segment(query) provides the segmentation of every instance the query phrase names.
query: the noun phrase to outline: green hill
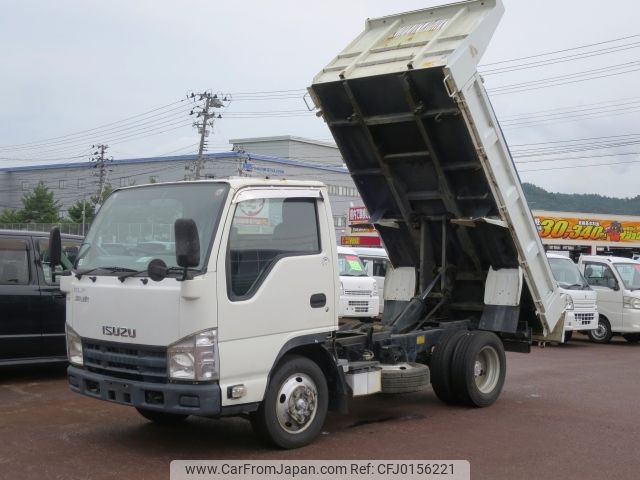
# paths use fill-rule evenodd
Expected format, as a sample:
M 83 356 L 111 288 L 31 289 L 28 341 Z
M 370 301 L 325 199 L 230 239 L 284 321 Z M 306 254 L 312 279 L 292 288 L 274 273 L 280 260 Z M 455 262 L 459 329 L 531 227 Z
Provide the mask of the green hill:
M 596 194 L 566 194 L 549 192 L 535 185 L 527 183 L 523 183 L 523 187 L 525 195 L 531 209 L 536 210 L 544 210 L 610 214 L 629 215 L 640 215 L 640 195 L 632 198 L 621 198 L 609 197 Z

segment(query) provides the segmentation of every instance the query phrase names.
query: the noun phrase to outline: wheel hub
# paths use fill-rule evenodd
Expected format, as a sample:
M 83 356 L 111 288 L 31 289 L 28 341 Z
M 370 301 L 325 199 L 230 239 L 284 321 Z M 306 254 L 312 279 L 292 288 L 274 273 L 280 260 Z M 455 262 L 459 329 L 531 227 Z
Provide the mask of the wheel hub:
M 276 416 L 282 428 L 290 433 L 299 433 L 306 429 L 315 417 L 317 404 L 317 389 L 315 384 L 311 378 L 303 374 L 296 374 L 288 378 L 282 385 L 279 391 L 276 407 Z
M 501 366 L 499 356 L 495 348 L 491 345 L 487 345 L 478 352 L 474 365 L 474 375 L 476 386 L 482 393 L 489 394 L 495 389 L 499 381 Z

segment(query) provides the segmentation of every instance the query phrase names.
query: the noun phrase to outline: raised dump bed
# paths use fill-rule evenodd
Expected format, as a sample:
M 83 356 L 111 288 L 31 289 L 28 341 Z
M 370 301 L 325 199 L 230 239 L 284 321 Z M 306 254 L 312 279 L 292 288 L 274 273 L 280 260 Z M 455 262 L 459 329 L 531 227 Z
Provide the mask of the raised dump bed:
M 439 285 L 424 297 L 431 316 L 443 320 L 476 319 L 480 328 L 510 335 L 532 327 L 535 336 L 558 339 L 562 332 L 564 300 L 555 284 L 514 164 L 476 67 L 504 11 L 499 0 L 474 0 L 365 21 L 365 30 L 315 77 L 310 93 L 330 129 L 371 216 L 371 220 L 382 237 L 394 267 L 414 267 L 418 279 L 415 294 L 425 292 L 433 281 Z M 409 298 L 387 311 L 385 321 L 390 324 Z

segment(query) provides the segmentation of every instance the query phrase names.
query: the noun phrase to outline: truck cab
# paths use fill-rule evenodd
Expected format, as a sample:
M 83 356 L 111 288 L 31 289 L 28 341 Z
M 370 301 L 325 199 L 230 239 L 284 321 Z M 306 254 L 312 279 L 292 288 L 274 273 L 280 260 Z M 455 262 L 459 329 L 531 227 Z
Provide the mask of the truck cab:
M 586 333 L 598 327 L 598 318 L 597 297 L 596 293 L 589 285 L 575 263 L 571 259 L 564 255 L 547 252 L 547 256 L 553 275 L 559 285 L 560 291 L 566 295 L 566 308 L 564 342 L 568 342 L 571 338 L 574 331 Z
M 387 252 L 384 248 L 366 247 L 353 247 L 353 249 L 359 256 L 363 264 L 368 275 L 375 279 L 377 286 L 380 306 L 379 311 L 381 315 L 384 310 L 384 285 L 386 273 L 391 266 Z
M 590 331 L 589 335 L 592 341 L 598 343 L 608 343 L 614 335 L 622 335 L 629 343 L 637 343 L 640 339 L 640 262 L 629 258 L 609 256 L 583 256 L 579 258 L 578 266 L 587 281 L 597 294 L 599 317 L 597 329 Z
M 340 296 L 339 317 L 364 317 L 371 318 L 376 317 L 379 313 L 379 293 L 377 282 L 367 271 L 365 266 L 355 250 L 345 247 L 337 246 L 338 258 L 340 289 Z

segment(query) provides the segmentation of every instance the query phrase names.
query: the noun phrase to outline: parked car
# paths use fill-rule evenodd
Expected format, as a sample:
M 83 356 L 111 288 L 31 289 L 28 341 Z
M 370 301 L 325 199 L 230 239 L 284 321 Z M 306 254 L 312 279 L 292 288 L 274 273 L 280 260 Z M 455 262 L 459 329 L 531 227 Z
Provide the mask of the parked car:
M 52 280 L 52 272 L 48 262 L 48 233 L 5 230 L 0 230 L 0 313 L 0 365 L 66 361 L 65 332 L 65 296 L 58 288 L 59 278 Z M 62 266 L 56 266 L 56 273 L 71 269 L 83 237 L 68 235 L 62 235 Z
M 599 316 L 598 328 L 589 332 L 590 339 L 597 343 L 608 343 L 613 335 L 622 335 L 629 343 L 637 343 L 640 339 L 640 262 L 628 258 L 608 256 L 581 256 L 578 265 L 590 286 L 596 291 L 597 297 Z
M 564 340 L 565 344 L 571 339 L 573 331 L 586 332 L 598 328 L 597 294 L 589 285 L 575 263 L 565 255 L 547 252 L 547 255 L 553 275 L 559 286 L 562 293 L 566 295 L 567 306 L 566 311 Z
M 353 249 L 337 246 L 340 286 L 339 317 L 376 317 L 379 313 L 379 300 L 377 283 L 375 279 L 367 275 L 365 268 L 361 260 L 357 254 Z
M 377 284 L 379 300 L 379 313 L 382 314 L 384 310 L 384 285 L 387 269 L 391 267 L 387 252 L 384 248 L 361 247 L 353 247 L 353 250 L 357 253 L 363 264 L 368 275 L 374 278 Z

